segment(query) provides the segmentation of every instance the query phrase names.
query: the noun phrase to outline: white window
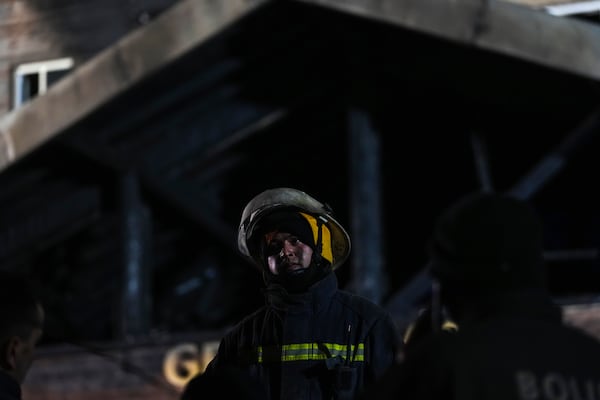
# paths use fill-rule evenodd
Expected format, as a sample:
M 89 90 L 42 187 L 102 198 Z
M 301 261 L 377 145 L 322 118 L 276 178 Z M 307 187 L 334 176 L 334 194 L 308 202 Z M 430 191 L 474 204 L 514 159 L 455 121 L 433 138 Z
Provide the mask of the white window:
M 558 16 L 571 16 L 598 13 L 600 10 L 600 1 L 596 0 L 597 1 L 564 1 L 560 4 L 556 4 L 548 5 L 545 8 L 547 12 L 553 15 Z
M 70 58 L 59 59 L 36 62 L 19 65 L 16 69 L 14 75 L 14 107 L 16 108 L 39 94 L 43 93 L 54 83 L 67 74 L 73 66 L 73 60 Z

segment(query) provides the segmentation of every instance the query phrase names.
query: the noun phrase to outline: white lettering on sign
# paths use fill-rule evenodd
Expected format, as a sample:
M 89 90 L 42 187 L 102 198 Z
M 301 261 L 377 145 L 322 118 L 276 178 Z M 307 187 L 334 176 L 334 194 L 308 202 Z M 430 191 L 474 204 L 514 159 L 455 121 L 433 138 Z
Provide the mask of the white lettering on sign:
M 523 370 L 515 373 L 515 380 L 519 397 L 522 400 L 600 400 L 600 381 L 594 381 L 590 379 L 581 379 L 556 372 L 550 372 L 540 376 L 531 371 Z
M 166 353 L 163 364 L 163 372 L 165 377 L 168 382 L 178 388 L 183 388 L 191 378 L 200 372 L 199 353 L 198 347 L 192 343 L 183 343 L 171 349 Z
M 182 343 L 171 348 L 166 352 L 163 363 L 163 373 L 166 380 L 172 385 L 181 390 L 195 375 L 204 372 L 207 365 L 217 353 L 219 341 L 205 341 L 200 348 L 194 343 Z

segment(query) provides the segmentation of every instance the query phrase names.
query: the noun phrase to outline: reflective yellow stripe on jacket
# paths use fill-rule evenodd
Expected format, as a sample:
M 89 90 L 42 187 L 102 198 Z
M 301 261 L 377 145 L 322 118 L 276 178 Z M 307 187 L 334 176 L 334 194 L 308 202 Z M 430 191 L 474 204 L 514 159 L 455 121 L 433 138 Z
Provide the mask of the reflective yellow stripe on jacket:
M 284 362 L 289 361 L 322 360 L 329 358 L 340 357 L 345 361 L 348 354 L 348 346 L 334 343 L 300 343 L 296 344 L 290 344 L 281 346 L 281 354 L 280 361 Z M 361 343 L 356 346 L 351 344 L 349 353 L 351 362 L 364 362 L 364 344 Z M 263 356 L 265 351 L 262 345 L 257 348 L 257 361 L 261 364 L 264 360 Z

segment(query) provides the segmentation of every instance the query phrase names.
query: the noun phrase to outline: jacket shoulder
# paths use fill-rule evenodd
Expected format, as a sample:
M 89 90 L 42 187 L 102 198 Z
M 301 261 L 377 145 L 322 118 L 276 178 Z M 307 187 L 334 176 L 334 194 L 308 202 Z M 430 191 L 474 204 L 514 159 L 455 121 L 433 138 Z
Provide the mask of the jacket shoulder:
M 386 309 L 365 297 L 342 290 L 338 290 L 336 294 L 335 299 L 347 308 L 351 309 L 351 310 L 362 318 L 368 320 L 376 320 L 384 318 L 388 318 L 391 319 L 391 314 Z
M 249 329 L 252 329 L 259 321 L 263 321 L 266 308 L 264 306 L 245 316 L 235 324 L 226 329 L 221 339 L 229 340 L 227 339 L 238 336 Z

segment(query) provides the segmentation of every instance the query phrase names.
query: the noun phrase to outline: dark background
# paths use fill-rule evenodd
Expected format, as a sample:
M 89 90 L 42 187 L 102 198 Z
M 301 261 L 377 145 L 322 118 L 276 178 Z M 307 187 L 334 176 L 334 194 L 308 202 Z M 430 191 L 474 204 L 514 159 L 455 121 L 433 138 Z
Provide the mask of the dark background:
M 111 341 L 123 336 L 123 298 L 128 281 L 124 268 L 131 263 L 131 245 L 141 254 L 148 294 L 148 332 L 171 332 L 224 329 L 262 304 L 261 277 L 237 252 L 236 231 L 245 202 L 264 189 L 281 186 L 296 187 L 331 205 L 340 222 L 350 230 L 352 174 L 348 136 L 350 112 L 357 109 L 367 114 L 379 140 L 382 220 L 385 273 L 381 296 L 384 304 L 413 279 L 426 263 L 426 245 L 434 219 L 446 205 L 465 193 L 481 189 L 473 149 L 474 137 L 484 143 L 493 190 L 509 191 L 546 156 L 553 153 L 565 164 L 542 185 L 536 186 L 530 200 L 544 220 L 551 290 L 557 301 L 579 301 L 598 295 L 600 272 L 597 251 L 600 234 L 598 196 L 593 177 L 598 169 L 598 141 L 592 128 L 567 147 L 563 142 L 597 107 L 599 83 L 556 70 L 384 24 L 305 4 L 275 2 L 212 38 L 179 61 L 165 67 L 2 172 L 0 179 L 0 258 L 4 268 L 30 272 L 39 281 L 50 320 L 46 344 L 70 340 Z M 346 287 L 353 279 L 352 259 L 338 271 L 340 286 Z M 127 221 L 135 221 L 136 230 L 128 230 Z

